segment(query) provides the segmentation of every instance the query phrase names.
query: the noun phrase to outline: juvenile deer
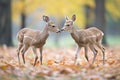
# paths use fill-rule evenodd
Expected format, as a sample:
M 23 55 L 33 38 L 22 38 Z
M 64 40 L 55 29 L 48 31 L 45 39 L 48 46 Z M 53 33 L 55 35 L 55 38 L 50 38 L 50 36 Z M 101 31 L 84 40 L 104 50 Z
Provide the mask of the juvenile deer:
M 32 49 L 34 53 L 35 56 L 34 67 L 38 58 L 38 56 L 36 52 L 36 48 L 39 48 L 40 54 L 40 61 L 42 66 L 42 53 L 43 47 L 49 35 L 49 32 L 57 32 L 59 30 L 57 26 L 52 22 L 50 20 L 48 16 L 43 16 L 43 21 L 47 22 L 46 23 L 46 25 L 42 31 L 30 29 L 29 28 L 25 28 L 20 30 L 17 35 L 17 40 L 18 38 L 19 43 L 17 51 L 18 59 L 20 65 L 20 60 L 19 56 L 20 50 L 22 54 L 22 58 L 25 65 L 25 60 L 24 55 L 26 51 L 27 51 L 29 47 L 32 47 Z
M 64 26 L 61 30 L 61 31 L 65 31 L 70 32 L 71 35 L 73 39 L 74 39 L 78 46 L 75 56 L 75 64 L 77 61 L 78 55 L 80 51 L 80 50 L 83 46 L 85 50 L 85 57 L 89 63 L 88 54 L 87 56 L 88 50 L 88 48 L 90 48 L 94 54 L 94 55 L 92 63 L 93 64 L 95 60 L 97 53 L 98 52 L 95 47 L 97 47 L 102 51 L 103 55 L 103 65 L 105 62 L 105 50 L 101 43 L 103 36 L 104 35 L 103 32 L 95 27 L 87 28 L 89 29 L 77 30 L 74 26 L 74 22 L 76 19 L 76 15 L 73 15 L 71 19 L 68 19 L 66 16 L 66 22 L 65 20 Z

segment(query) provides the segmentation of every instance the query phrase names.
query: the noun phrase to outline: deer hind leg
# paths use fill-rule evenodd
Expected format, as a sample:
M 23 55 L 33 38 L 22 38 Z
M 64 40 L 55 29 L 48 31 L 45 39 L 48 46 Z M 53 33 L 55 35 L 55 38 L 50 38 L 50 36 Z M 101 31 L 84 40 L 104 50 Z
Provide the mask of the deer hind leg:
M 25 65 L 25 60 L 24 55 L 27 50 L 28 50 L 29 46 L 28 45 L 24 45 L 22 51 L 22 58 Z
M 34 47 L 32 47 L 35 57 L 34 64 L 33 64 L 35 67 L 36 63 L 36 62 L 38 58 L 37 51 L 36 53 L 36 48 Z
M 40 60 L 42 66 L 42 52 L 43 48 L 42 47 L 39 49 L 40 53 Z
M 103 66 L 105 63 L 105 49 L 102 45 L 102 49 L 103 57 Z
M 102 51 L 103 57 L 103 64 L 105 64 L 105 49 L 102 45 L 101 43 L 97 43 L 97 47 Z
M 92 63 L 93 65 L 96 58 L 98 52 L 95 48 L 95 46 L 91 45 L 90 44 L 90 49 L 91 49 L 94 55 Z
M 86 46 L 84 47 L 85 51 L 85 57 L 89 64 L 88 53 L 88 46 Z
M 19 55 L 21 50 L 23 46 L 22 42 L 21 44 L 20 42 L 17 49 L 17 53 L 19 65 L 20 65 L 20 59 Z

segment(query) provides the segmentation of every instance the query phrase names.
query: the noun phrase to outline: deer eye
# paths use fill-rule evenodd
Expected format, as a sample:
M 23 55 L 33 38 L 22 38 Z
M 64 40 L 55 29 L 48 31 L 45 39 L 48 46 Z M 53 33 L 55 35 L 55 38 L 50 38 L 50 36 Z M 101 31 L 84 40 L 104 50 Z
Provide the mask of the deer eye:
M 56 26 L 51 26 L 54 27 Z

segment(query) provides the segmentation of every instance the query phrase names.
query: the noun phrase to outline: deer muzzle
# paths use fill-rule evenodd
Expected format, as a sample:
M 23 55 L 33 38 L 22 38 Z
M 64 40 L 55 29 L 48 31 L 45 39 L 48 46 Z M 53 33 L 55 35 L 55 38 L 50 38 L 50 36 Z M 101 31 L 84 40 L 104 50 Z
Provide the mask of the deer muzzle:
M 62 31 L 64 31 L 63 27 L 61 30 Z
M 55 33 L 59 33 L 66 30 L 62 29 L 64 28 L 61 29 Z

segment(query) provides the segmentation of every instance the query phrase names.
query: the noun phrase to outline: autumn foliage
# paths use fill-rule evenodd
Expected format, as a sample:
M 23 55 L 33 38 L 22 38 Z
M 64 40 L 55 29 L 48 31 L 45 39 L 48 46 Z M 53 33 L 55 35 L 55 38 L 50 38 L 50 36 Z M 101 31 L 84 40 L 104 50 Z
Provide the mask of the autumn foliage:
M 34 57 L 33 53 L 31 49 L 29 49 L 25 55 L 26 60 L 26 64 L 23 64 L 22 57 L 21 60 L 21 65 L 18 64 L 17 56 L 16 52 L 16 48 L 14 48 L 3 46 L 4 47 L 0 47 L 0 80 L 119 80 L 120 78 L 120 52 L 119 54 L 120 48 L 116 48 L 110 47 L 112 48 L 106 48 L 106 62 L 104 66 L 102 63 L 102 54 L 98 54 L 94 65 L 92 66 L 90 66 L 84 57 L 84 50 L 82 49 L 81 53 L 80 51 L 80 56 L 81 60 L 80 61 L 80 65 L 74 65 L 74 56 L 75 48 L 55 48 L 51 49 L 45 48 L 43 52 L 43 65 L 40 65 L 38 61 L 35 67 L 33 67 Z M 91 62 L 93 55 L 91 51 L 89 51 L 89 58 Z
M 12 16 L 13 20 L 16 24 L 20 24 L 19 17 L 22 12 L 24 12 L 27 16 L 30 15 L 34 16 L 34 21 L 33 19 L 32 23 L 38 22 L 40 19 L 40 17 L 39 16 L 47 14 L 48 15 L 50 15 L 56 17 L 57 19 L 61 19 L 59 18 L 66 16 L 72 16 L 70 15 L 75 14 L 77 15 L 77 19 L 76 24 L 80 26 L 78 27 L 82 27 L 85 26 L 86 22 L 85 11 L 85 5 L 89 5 L 92 9 L 92 13 L 88 13 L 90 14 L 92 19 L 94 19 L 94 12 L 95 4 L 94 0 L 69 0 L 71 1 L 67 0 L 58 0 L 60 1 L 54 0 L 50 0 L 52 1 L 46 0 L 34 0 L 36 1 L 30 0 L 13 0 L 12 3 Z M 107 14 L 108 12 L 111 17 L 115 20 L 119 19 L 120 15 L 119 8 L 120 10 L 120 0 L 106 0 L 105 2 Z M 106 18 L 109 19 L 109 16 L 107 15 L 106 14 Z M 31 25 L 31 23 L 28 24 Z M 53 4 L 52 6 L 50 5 Z M 91 19 L 90 22 L 92 21 Z

